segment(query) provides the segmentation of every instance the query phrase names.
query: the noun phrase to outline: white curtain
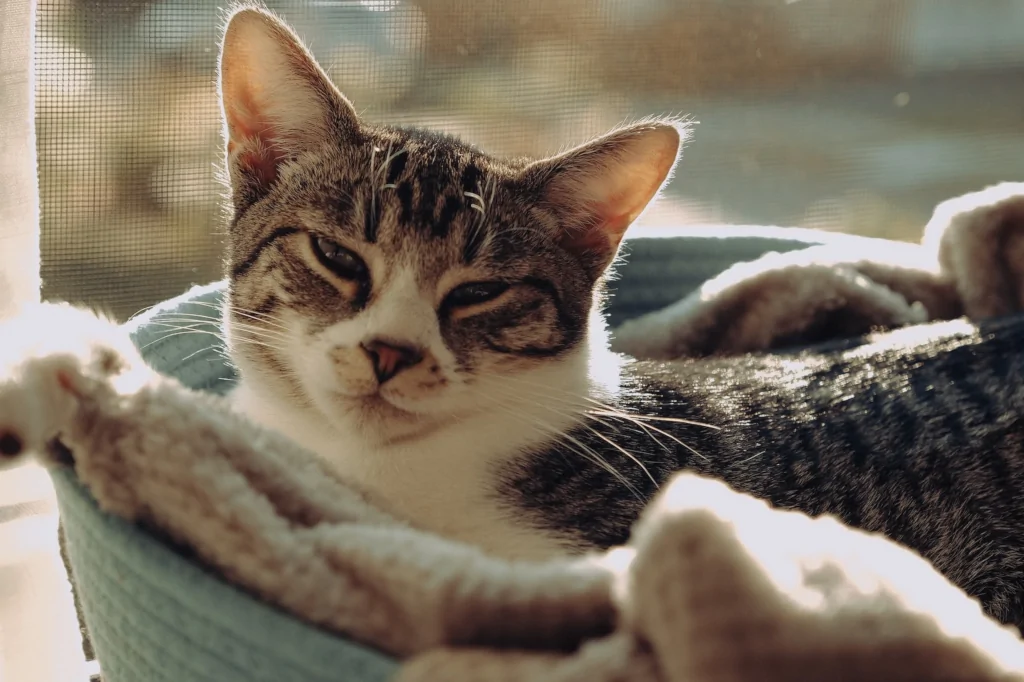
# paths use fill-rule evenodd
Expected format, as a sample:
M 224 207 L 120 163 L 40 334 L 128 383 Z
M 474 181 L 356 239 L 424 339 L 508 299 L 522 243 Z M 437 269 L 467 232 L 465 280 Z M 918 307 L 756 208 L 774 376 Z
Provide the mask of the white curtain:
M 39 300 L 38 191 L 32 97 L 32 32 L 35 0 L 0 0 L 0 318 L 9 313 L 20 303 Z

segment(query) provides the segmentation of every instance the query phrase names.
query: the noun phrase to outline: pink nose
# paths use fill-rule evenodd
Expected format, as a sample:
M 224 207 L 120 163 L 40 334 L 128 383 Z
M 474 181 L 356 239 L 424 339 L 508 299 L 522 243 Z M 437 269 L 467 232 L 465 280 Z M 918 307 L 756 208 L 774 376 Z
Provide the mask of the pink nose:
M 403 370 L 416 365 L 423 359 L 423 353 L 421 349 L 413 346 L 380 339 L 379 338 L 360 344 L 369 357 L 373 365 L 375 374 L 379 383 L 383 384 Z

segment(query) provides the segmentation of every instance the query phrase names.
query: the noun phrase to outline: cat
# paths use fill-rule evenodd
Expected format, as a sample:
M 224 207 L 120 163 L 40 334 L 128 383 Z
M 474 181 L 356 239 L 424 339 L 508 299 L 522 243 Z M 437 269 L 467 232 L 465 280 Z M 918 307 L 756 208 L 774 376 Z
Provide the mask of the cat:
M 1024 397 L 1024 323 L 1007 321 L 996 334 L 958 322 L 894 332 L 854 346 L 793 355 L 653 363 L 611 354 L 601 313 L 605 280 L 626 230 L 660 192 L 674 170 L 686 129 L 672 118 L 639 121 L 545 160 L 498 159 L 441 133 L 372 124 L 362 119 L 290 29 L 270 12 L 244 7 L 229 18 L 221 53 L 220 82 L 232 211 L 227 243 L 226 340 L 240 379 L 232 398 L 238 410 L 300 443 L 397 514 L 418 526 L 508 558 L 537 559 L 581 553 L 622 543 L 647 500 L 672 473 L 685 468 L 717 478 L 780 507 L 836 516 L 852 525 L 884 534 L 917 550 L 1003 622 L 1024 625 Z

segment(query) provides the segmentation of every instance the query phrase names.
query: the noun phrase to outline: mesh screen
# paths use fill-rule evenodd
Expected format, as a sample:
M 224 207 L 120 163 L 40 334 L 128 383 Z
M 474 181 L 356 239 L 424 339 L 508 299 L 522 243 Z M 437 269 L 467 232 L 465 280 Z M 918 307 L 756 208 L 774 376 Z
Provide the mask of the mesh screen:
M 560 150 L 627 119 L 654 113 L 687 114 L 697 123 L 672 189 L 647 222 L 675 226 L 708 222 L 784 224 L 915 240 L 936 201 L 989 183 L 1024 176 L 1024 6 L 1019 0 L 828 0 L 284 0 L 267 4 L 293 24 L 359 111 L 379 121 L 425 125 L 452 131 L 495 153 L 540 155 Z M 216 169 L 220 156 L 215 79 L 217 40 L 225 5 L 211 0 L 38 0 L 36 55 L 44 297 L 89 303 L 123 318 L 190 285 L 220 277 L 222 217 Z

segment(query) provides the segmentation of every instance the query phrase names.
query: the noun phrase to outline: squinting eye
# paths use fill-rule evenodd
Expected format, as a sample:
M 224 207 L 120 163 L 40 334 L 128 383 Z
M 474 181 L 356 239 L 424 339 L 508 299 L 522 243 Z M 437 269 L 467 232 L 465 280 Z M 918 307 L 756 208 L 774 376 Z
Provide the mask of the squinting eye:
M 327 239 L 312 236 L 311 241 L 315 254 L 322 264 L 340 277 L 351 280 L 362 281 L 368 279 L 368 269 L 364 261 L 353 252 Z
M 463 307 L 484 303 L 496 298 L 509 289 L 509 284 L 502 282 L 473 282 L 456 287 L 447 296 L 444 301 L 444 307 Z

